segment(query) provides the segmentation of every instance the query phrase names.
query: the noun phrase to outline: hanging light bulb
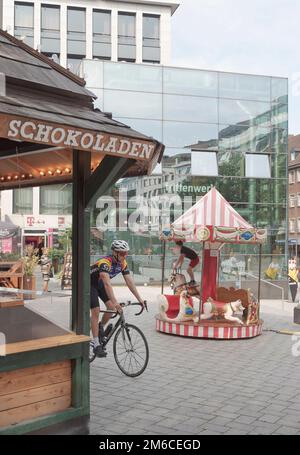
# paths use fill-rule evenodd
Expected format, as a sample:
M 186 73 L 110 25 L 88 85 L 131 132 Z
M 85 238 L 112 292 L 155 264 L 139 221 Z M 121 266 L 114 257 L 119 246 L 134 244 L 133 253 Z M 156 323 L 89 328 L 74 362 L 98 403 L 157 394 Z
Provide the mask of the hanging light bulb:
M 14 177 L 14 180 L 18 180 L 19 178 L 18 174 L 17 176 L 16 174 Z
M 27 176 L 31 179 L 33 178 L 33 175 L 31 173 Z
M 48 175 L 53 175 L 53 172 L 50 170 L 48 170 Z
M 71 172 L 70 168 L 66 167 L 68 168 L 65 168 L 65 173 L 70 173 Z
M 45 176 L 45 172 L 44 171 L 40 171 L 39 175 L 40 173 L 40 176 Z
M 2 176 L 0 179 L 1 182 L 2 180 L 2 183 L 5 179 L 6 178 Z
M 7 176 L 7 180 L 10 181 L 12 177 L 11 176 Z
M 25 179 L 26 177 L 25 173 L 24 175 L 23 173 L 21 176 L 21 179 Z
M 56 174 L 60 175 L 62 172 L 60 169 L 56 169 L 55 173 L 56 171 Z

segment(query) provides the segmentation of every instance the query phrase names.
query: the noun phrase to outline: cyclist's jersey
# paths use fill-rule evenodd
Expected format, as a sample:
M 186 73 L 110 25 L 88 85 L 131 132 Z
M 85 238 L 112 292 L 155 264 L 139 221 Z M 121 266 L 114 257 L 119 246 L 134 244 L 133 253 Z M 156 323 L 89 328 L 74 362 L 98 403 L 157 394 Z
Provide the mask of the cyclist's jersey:
M 108 273 L 111 279 L 120 273 L 124 275 L 130 274 L 127 263 L 125 259 L 119 262 L 115 261 L 112 256 L 106 256 L 99 259 L 96 263 L 92 265 L 90 270 L 91 280 L 93 284 L 97 283 L 98 285 L 99 278 L 100 273 L 105 272 L 103 273 Z

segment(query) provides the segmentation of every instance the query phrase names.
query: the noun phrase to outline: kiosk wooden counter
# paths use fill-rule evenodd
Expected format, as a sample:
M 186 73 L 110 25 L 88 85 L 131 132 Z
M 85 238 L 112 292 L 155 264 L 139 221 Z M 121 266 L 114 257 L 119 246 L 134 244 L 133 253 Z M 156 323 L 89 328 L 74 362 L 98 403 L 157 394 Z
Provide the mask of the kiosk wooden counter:
M 112 119 L 111 115 L 94 108 L 93 102 L 96 97 L 84 87 L 86 82 L 5 32 L 0 31 L 0 190 L 64 183 L 73 183 L 72 288 L 72 332 L 64 330 L 22 305 L 0 308 L 0 434 L 15 434 L 33 431 L 75 418 L 89 417 L 89 372 L 88 353 L 89 331 L 89 259 L 90 211 L 97 199 L 120 177 L 150 174 L 162 157 L 163 145 Z M 42 328 L 42 336 L 32 336 L 36 327 Z

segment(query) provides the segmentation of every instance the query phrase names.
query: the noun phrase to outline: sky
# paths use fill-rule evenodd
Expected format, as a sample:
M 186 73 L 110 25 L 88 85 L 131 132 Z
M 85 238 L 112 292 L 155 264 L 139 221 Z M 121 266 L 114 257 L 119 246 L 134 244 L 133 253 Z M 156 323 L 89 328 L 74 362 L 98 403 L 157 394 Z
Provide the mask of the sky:
M 289 134 L 300 134 L 300 0 L 178 0 L 181 4 L 172 17 L 172 66 L 196 68 L 285 77 L 289 77 Z

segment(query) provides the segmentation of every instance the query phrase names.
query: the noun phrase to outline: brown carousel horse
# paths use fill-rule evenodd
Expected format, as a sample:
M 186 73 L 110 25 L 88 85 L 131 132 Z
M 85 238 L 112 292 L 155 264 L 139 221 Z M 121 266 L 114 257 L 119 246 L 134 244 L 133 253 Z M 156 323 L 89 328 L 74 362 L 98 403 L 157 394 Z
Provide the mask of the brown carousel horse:
M 171 289 L 173 289 L 174 295 L 180 295 L 183 291 L 187 291 L 187 295 L 190 296 L 200 297 L 200 286 L 198 285 L 191 285 L 188 283 L 186 281 L 185 275 L 177 272 L 173 272 L 171 275 L 169 280 Z

